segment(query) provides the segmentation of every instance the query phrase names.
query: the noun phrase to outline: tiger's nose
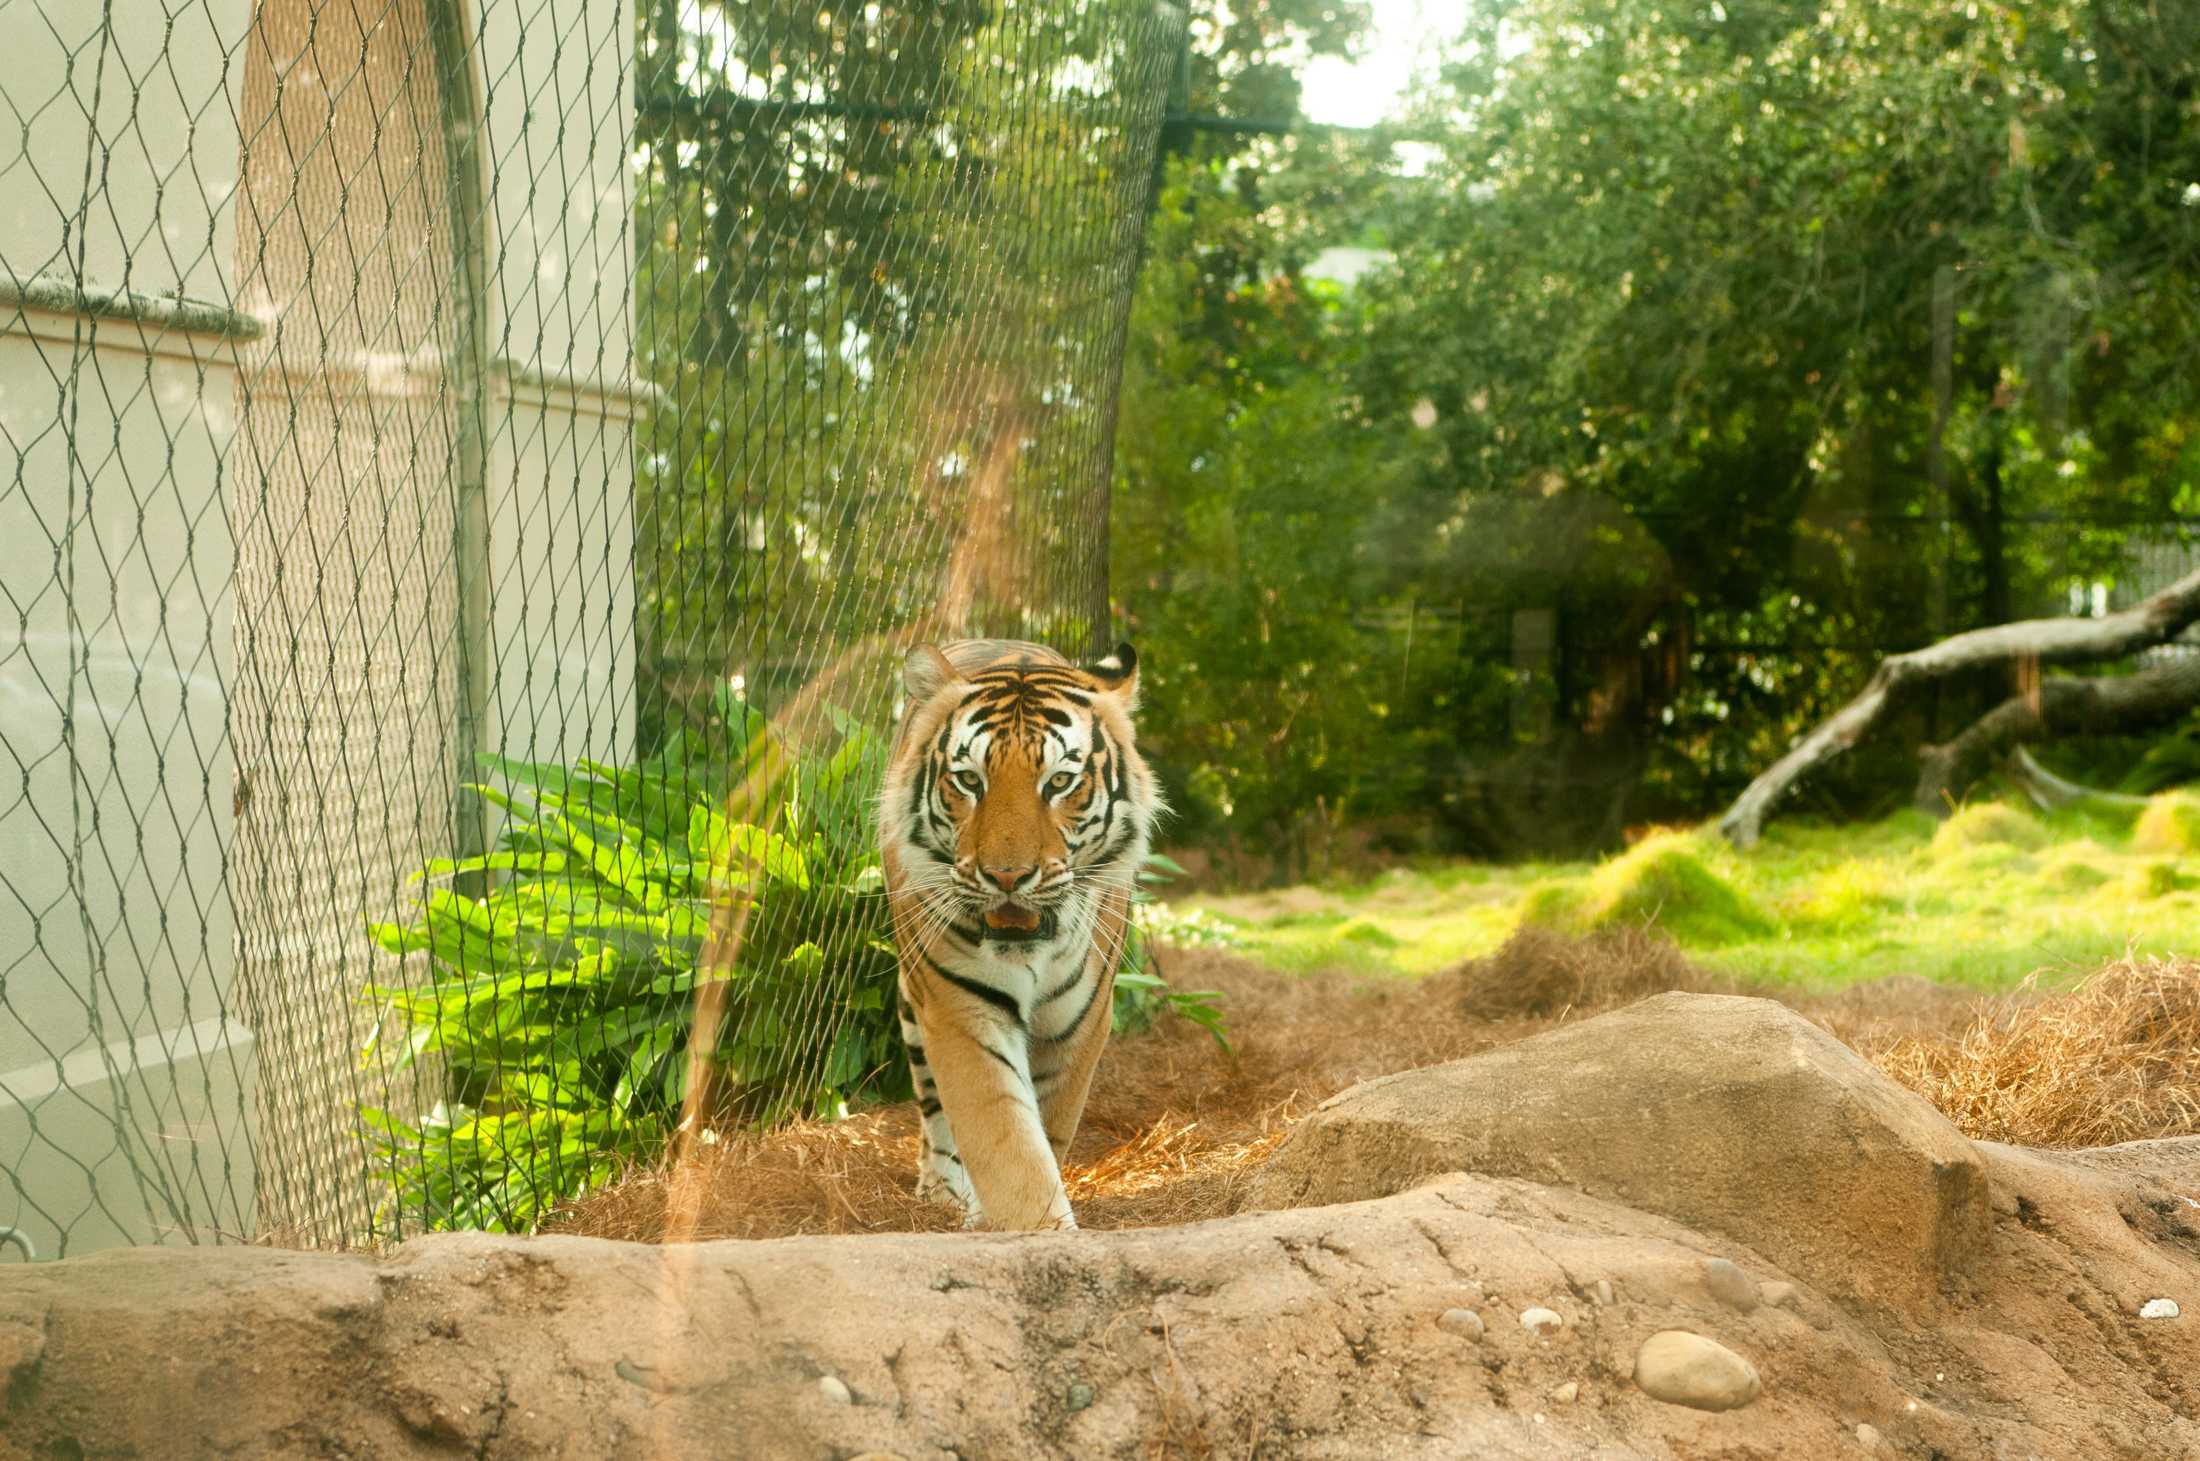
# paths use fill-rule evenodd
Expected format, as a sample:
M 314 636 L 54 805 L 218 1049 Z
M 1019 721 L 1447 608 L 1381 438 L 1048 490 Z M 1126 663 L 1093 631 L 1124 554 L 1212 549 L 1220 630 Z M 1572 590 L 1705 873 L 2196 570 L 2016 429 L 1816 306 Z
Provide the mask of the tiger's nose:
M 1018 884 L 1036 870 L 1030 866 L 1004 867 L 987 865 L 984 870 L 986 875 L 1005 891 L 1013 892 Z

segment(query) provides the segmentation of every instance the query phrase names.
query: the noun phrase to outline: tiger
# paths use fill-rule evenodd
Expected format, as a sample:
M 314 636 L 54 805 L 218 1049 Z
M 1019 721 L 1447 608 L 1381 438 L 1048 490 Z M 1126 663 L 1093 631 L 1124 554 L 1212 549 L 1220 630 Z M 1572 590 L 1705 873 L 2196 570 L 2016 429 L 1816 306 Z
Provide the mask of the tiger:
M 1051 649 L 1017 640 L 964 640 L 910 650 L 902 670 L 906 704 L 883 783 L 879 820 L 882 873 L 898 951 L 898 1013 L 922 1121 L 917 1193 L 960 1205 L 968 1226 L 1008 1231 L 1075 1227 L 1061 1171 L 1111 1027 L 1115 973 L 1127 938 L 1133 889 L 1165 805 L 1133 739 L 1139 664 L 1130 644 L 1082 669 Z

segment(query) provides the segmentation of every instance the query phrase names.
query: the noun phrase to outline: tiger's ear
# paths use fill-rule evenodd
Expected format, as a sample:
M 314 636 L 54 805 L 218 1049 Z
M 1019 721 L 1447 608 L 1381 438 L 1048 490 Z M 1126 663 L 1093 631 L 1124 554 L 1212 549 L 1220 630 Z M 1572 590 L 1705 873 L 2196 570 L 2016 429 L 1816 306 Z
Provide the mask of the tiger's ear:
M 1106 690 L 1117 695 L 1128 709 L 1136 709 L 1138 694 L 1138 658 L 1134 647 L 1129 642 L 1121 642 L 1112 654 L 1085 667 L 1085 672 Z
M 942 689 L 963 678 L 937 646 L 923 643 L 911 650 L 904 660 L 903 679 L 912 709 L 927 702 Z

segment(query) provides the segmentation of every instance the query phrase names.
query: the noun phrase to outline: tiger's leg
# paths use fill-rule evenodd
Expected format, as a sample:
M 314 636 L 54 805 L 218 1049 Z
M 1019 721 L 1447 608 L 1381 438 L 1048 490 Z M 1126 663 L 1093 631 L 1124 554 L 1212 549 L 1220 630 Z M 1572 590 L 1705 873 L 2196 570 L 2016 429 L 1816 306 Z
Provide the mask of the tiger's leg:
M 976 1198 L 958 1153 L 929 1067 L 921 1029 L 906 996 L 898 996 L 900 1023 L 911 1068 L 915 1092 L 921 1115 L 922 1146 L 918 1167 L 916 1192 L 919 1198 L 951 1201 L 962 1207 L 974 1222 L 978 1214 Z
M 1125 894 L 1104 893 L 1094 911 L 1092 948 L 1085 957 L 1090 990 L 1064 997 L 1080 1001 L 1079 1006 L 1055 1013 L 1044 1008 L 1035 1011 L 1035 1030 L 1049 1037 L 1033 1039 L 1032 1069 L 1042 1118 L 1058 1166 L 1063 1162 L 1080 1123 L 1098 1063 L 1112 1029 L 1114 983 L 1128 931 L 1129 900 Z
M 984 1227 L 998 1231 L 1068 1228 L 1076 1226 L 1028 1076 L 1026 1038 L 1022 1028 L 978 999 L 957 992 L 934 990 L 931 998 L 915 1005 L 923 1046 L 956 1152 L 975 1194 Z
M 1112 1029 L 1113 968 L 1110 964 L 1100 973 L 1087 1003 L 1061 1035 L 1052 1040 L 1033 1040 L 1034 1087 L 1039 1096 L 1040 1115 L 1058 1168 L 1063 1162 L 1080 1123 L 1099 1060 Z

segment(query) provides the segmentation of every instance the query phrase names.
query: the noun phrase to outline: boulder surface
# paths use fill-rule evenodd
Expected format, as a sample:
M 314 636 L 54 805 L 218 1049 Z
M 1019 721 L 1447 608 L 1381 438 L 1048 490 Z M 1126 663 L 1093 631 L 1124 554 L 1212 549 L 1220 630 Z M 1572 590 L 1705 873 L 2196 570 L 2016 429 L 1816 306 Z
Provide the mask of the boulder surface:
M 1837 1296 L 1918 1307 L 1963 1281 L 1986 1252 L 1991 1219 L 1985 1168 L 1977 1151 L 1945 1117 L 1806 1019 L 1774 1001 L 1735 996 L 1672 993 L 1451 1063 L 1366 1082 L 1331 1098 L 1307 1118 L 1251 1182 L 1244 1206 L 1255 1209 L 1319 1205 L 1385 1196 L 1444 1172 L 1471 1171 L 1581 1189 L 1739 1240 Z

